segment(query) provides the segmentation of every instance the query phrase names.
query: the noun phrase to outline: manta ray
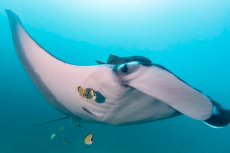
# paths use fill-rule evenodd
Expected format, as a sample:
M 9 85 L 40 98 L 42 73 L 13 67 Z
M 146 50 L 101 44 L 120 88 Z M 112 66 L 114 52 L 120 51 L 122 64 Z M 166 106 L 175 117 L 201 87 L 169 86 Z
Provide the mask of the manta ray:
M 51 105 L 66 116 L 77 122 L 88 123 L 99 123 L 119 126 L 124 125 L 132 125 L 167 119 L 181 115 L 185 115 L 193 119 L 202 121 L 208 125 L 215 128 L 220 128 L 226 126 L 230 121 L 230 110 L 220 105 L 220 104 L 185 82 L 163 66 L 154 63 L 146 57 L 141 56 L 119 57 L 115 55 L 110 55 L 107 62 L 96 61 L 99 65 L 91 66 L 85 66 L 71 65 L 56 58 L 50 54 L 39 45 L 35 41 L 27 32 L 23 26 L 17 14 L 10 10 L 6 10 L 9 20 L 14 44 L 18 57 L 26 72 L 40 92 L 49 103 Z

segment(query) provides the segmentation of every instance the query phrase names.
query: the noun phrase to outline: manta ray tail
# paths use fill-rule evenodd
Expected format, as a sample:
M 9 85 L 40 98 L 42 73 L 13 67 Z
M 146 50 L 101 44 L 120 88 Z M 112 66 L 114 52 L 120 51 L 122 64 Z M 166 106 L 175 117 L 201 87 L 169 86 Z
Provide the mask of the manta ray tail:
M 69 119 L 69 117 L 63 117 L 65 118 L 61 118 L 54 120 L 50 121 L 39 124 L 32 126 L 34 127 L 46 124 L 57 121 L 67 119 Z
M 212 116 L 209 119 L 202 121 L 206 124 L 214 128 L 221 128 L 229 124 L 230 122 L 230 110 L 225 108 L 215 101 L 213 101 L 213 100 L 209 98 L 211 101 L 213 105 L 213 112 Z

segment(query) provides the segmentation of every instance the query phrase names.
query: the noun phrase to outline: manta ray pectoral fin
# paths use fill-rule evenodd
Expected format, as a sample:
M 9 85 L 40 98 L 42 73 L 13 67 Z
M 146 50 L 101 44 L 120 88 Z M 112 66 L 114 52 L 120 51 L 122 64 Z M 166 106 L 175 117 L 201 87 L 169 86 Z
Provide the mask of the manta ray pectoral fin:
M 194 89 L 163 67 L 153 64 L 145 64 L 137 62 L 132 62 L 128 63 L 122 64 L 114 66 L 114 71 L 117 76 L 118 80 L 122 83 L 133 87 L 171 106 L 180 112 L 194 119 L 201 120 L 205 120 L 211 117 L 213 108 L 210 100 L 206 96 Z
M 225 108 L 215 101 L 211 99 L 210 99 L 213 105 L 213 111 L 212 115 L 209 119 L 205 120 L 204 119 L 204 123 L 214 128 L 221 128 L 229 124 L 230 122 L 230 110 Z
M 81 110 L 81 108 L 76 107 L 76 102 L 79 98 L 79 94 L 77 94 L 76 88 L 84 82 L 87 77 L 81 77 L 85 75 L 89 75 L 89 72 L 98 68 L 92 67 L 85 67 L 73 65 L 64 62 L 59 60 L 51 55 L 47 52 L 39 45 L 33 39 L 27 32 L 23 27 L 19 18 L 16 13 L 10 10 L 6 10 L 9 20 L 15 49 L 17 53 L 19 59 L 27 73 L 35 85 L 49 103 L 54 107 L 63 113 L 67 116 L 72 118 L 76 118 L 76 121 L 82 120 L 73 113 Z
M 20 20 L 16 13 L 10 10 L 6 10 L 9 20 L 15 49 L 17 53 L 19 59 L 24 68 L 31 79 L 36 86 L 42 94 L 50 104 L 58 109 L 64 109 L 64 107 L 58 102 L 57 98 L 57 92 L 53 91 L 55 90 L 59 92 L 65 89 L 60 89 L 60 84 L 65 83 L 60 81 L 65 79 L 63 75 L 69 76 L 71 75 L 67 75 L 68 72 L 65 72 L 65 68 L 68 67 L 67 64 L 55 58 L 48 53 L 32 39 L 30 35 L 26 31 L 22 25 Z M 65 108 L 65 112 L 69 112 L 66 110 Z

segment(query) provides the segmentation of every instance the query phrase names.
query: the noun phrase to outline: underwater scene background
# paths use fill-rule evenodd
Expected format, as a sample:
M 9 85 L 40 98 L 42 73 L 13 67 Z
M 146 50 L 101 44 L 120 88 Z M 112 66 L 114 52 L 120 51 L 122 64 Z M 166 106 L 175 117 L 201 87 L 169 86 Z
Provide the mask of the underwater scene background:
M 142 55 L 150 59 L 155 63 L 161 64 L 188 83 L 228 108 L 230 107 L 230 1 L 226 0 L 148 0 L 87 0 L 83 1 L 35 0 L 31 1 L 23 0 L 0 0 L 0 115 L 0 152 L 5 153 L 41 153 L 61 153 L 66 152 L 99 153 L 125 153 L 129 152 L 136 153 L 144 152 L 149 153 L 205 153 L 230 153 L 230 125 L 220 129 L 211 128 L 200 121 L 194 120 L 184 115 L 165 120 L 132 126 L 116 126 L 80 123 L 82 127 L 78 128 L 68 120 L 64 120 L 37 127 L 31 127 L 34 125 L 59 118 L 66 117 L 49 105 L 27 75 L 20 62 L 15 51 L 9 24 L 5 9 L 11 9 L 18 14 L 25 28 L 38 43 L 50 53 L 56 57 L 68 63 L 84 66 L 96 65 L 95 60 L 107 61 L 109 54 L 114 54 L 120 56 Z M 93 134 L 93 144 L 88 146 L 84 142 L 84 137 L 87 132 Z M 57 137 L 51 141 L 50 137 L 52 133 L 57 133 Z M 61 134 L 57 131 L 62 125 L 65 129 Z M 62 141 L 67 137 L 68 143 L 64 145 Z

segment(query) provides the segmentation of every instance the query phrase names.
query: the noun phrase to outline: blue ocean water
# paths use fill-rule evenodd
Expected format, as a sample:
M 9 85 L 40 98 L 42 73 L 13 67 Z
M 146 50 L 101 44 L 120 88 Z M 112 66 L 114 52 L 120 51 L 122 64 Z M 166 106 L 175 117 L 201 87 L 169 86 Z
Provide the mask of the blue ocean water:
M 230 59 L 230 1 L 224 0 L 204 0 L 196 1 L 190 0 L 186 1 L 174 0 L 148 0 L 144 1 L 138 0 L 109 0 L 65 1 L 43 0 L 25 1 L 8 0 L 0 2 L 0 84 L 0 124 L 0 152 L 13 153 L 68 152 L 100 153 L 109 152 L 113 153 L 118 152 L 125 153 L 129 152 L 136 153 L 144 152 L 151 153 L 202 153 L 206 152 L 213 153 L 230 153 L 230 126 L 220 129 L 214 129 L 199 121 L 194 120 L 186 116 L 181 116 L 166 120 L 138 125 L 118 127 L 114 126 L 82 123 L 82 128 L 77 128 L 67 120 L 52 123 L 42 126 L 32 128 L 33 125 L 63 117 L 65 116 L 49 105 L 34 85 L 21 65 L 14 48 L 8 20 L 4 9 L 14 10 L 19 16 L 24 26 L 36 41 L 54 56 L 68 63 L 79 65 L 96 65 L 94 59 L 106 61 L 110 53 L 120 56 L 142 55 L 149 58 L 154 62 L 164 66 L 188 83 L 230 109 Z M 86 133 L 93 133 L 94 143 L 88 147 L 82 142 Z M 62 125 L 66 129 L 52 141 L 49 136 L 58 130 Z M 68 143 L 64 146 L 61 140 L 68 138 Z

